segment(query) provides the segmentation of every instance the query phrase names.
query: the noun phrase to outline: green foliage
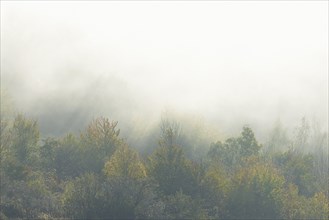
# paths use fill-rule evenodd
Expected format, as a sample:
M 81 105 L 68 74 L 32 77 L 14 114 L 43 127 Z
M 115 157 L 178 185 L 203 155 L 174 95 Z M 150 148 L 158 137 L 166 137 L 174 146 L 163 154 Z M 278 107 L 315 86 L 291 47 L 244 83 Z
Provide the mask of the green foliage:
M 9 121 L 6 120 L 2 118 L 2 114 L 1 116 L 0 125 L 0 161 L 2 161 L 8 156 L 10 149 L 11 133 L 10 135 Z
M 186 159 L 181 148 L 177 146 L 171 145 L 161 145 L 152 154 L 149 159 L 148 169 L 150 174 L 159 184 L 159 188 L 167 195 L 174 194 L 178 191 L 183 190 L 184 193 L 191 194 L 195 193 L 195 188 L 197 184 L 197 179 L 196 174 L 192 171 L 194 171 L 192 163 Z
M 101 189 L 101 185 L 98 177 L 93 174 L 89 174 L 87 173 L 80 177 L 77 177 L 74 181 L 70 182 L 66 185 L 62 200 L 63 202 L 64 209 L 69 217 L 79 219 L 93 219 L 98 218 L 99 214 L 102 209 L 103 202 L 100 193 Z
M 56 155 L 57 157 L 56 152 L 59 147 L 59 141 L 53 138 L 48 138 L 44 140 L 43 143 L 40 148 L 41 164 L 44 170 L 45 169 L 47 171 L 53 171 L 51 170 L 55 167 Z
M 2 172 L 5 172 L 8 176 L 14 180 L 24 180 L 27 176 L 35 167 L 39 165 L 40 159 L 40 150 L 38 145 L 39 137 L 39 132 L 38 127 L 36 121 L 30 120 L 25 118 L 21 115 L 18 115 L 14 120 L 12 126 L 8 128 L 7 135 L 8 135 L 6 139 L 1 139 L 2 142 L 1 145 L 3 155 L 1 156 Z
M 20 162 L 24 164 L 29 165 L 33 164 L 38 161 L 39 157 L 39 150 L 37 144 L 39 140 L 39 131 L 38 126 L 36 121 L 27 119 L 23 115 L 18 115 L 13 122 L 13 126 L 11 131 L 12 141 L 11 145 L 11 149 L 10 149 L 13 154 Z
M 174 194 L 182 189 L 184 193 L 192 194 L 195 192 L 197 184 L 197 178 L 196 173 L 194 173 L 193 165 L 184 155 L 183 151 L 181 147 L 176 145 L 177 138 L 179 134 L 179 129 L 175 124 L 173 125 L 163 124 L 161 138 L 159 142 L 160 145 L 153 153 L 149 158 L 148 169 L 150 175 L 158 182 L 160 190 L 167 195 Z
M 313 158 L 310 154 L 304 155 L 298 152 L 290 150 L 284 153 L 274 155 L 273 160 L 274 162 L 282 172 L 285 177 L 287 181 L 293 183 L 297 185 L 299 189 L 299 193 L 306 196 L 312 196 L 316 190 L 315 185 L 316 180 L 315 176 L 313 172 L 314 169 L 313 164 Z
M 0 205 L 2 213 L 9 218 L 23 218 L 34 219 L 39 218 L 39 215 L 43 213 L 56 217 L 56 216 L 60 215 L 60 206 L 59 201 L 55 193 L 53 193 L 51 186 L 53 185 L 52 181 L 49 177 L 38 172 L 32 172 L 24 181 L 20 180 L 10 180 L 4 175 L 1 176 L 1 200 Z
M 159 203 L 154 191 L 155 187 L 152 182 L 147 179 L 136 179 L 124 177 L 117 177 L 115 178 L 109 178 L 103 183 L 104 195 L 105 195 L 104 200 L 105 205 L 103 209 L 107 211 L 103 216 L 112 219 L 133 219 L 138 216 L 141 218 L 158 218 L 162 211 L 161 209 L 161 204 Z M 159 210 L 151 210 L 152 206 L 154 208 L 160 208 Z
M 193 199 L 189 196 L 182 193 L 182 191 L 179 191 L 174 194 L 166 197 L 165 196 L 165 201 L 164 218 L 167 219 L 208 219 L 207 212 L 202 207 L 202 206 L 199 201 Z
M 209 149 L 208 156 L 211 161 L 216 161 L 220 164 L 224 165 L 228 171 L 233 172 L 240 167 L 244 165 L 244 159 L 253 156 L 257 156 L 261 147 L 261 146 L 257 141 L 252 130 L 248 127 L 243 127 L 241 134 L 238 138 L 229 138 L 223 143 L 219 141 L 211 146 L 210 151 Z
M 241 218 L 252 219 L 258 218 L 263 219 L 271 219 L 280 218 L 282 206 L 280 199 L 283 193 L 284 186 L 285 182 L 284 177 L 280 175 L 278 171 L 273 168 L 269 165 L 256 162 L 256 163 L 241 169 L 234 175 L 232 182 L 232 189 L 229 196 L 228 209 L 231 217 L 241 219 Z
M 76 177 L 83 173 L 84 171 L 81 164 L 82 157 L 82 153 L 79 147 L 79 143 L 77 139 L 74 135 L 70 134 L 61 139 L 49 138 L 44 140 L 40 148 L 41 161 L 42 169 L 46 172 L 54 173 L 57 177 L 58 180 L 65 180 L 74 177 Z
M 85 132 L 81 133 L 80 137 L 81 141 L 81 150 L 83 155 L 82 162 L 83 169 L 87 171 L 100 173 L 102 171 L 104 164 L 110 157 L 114 152 L 118 146 L 123 142 L 119 137 L 120 130 L 116 129 L 117 123 L 119 122 L 111 121 L 107 118 L 100 117 L 92 121 L 87 128 Z
M 73 177 L 76 177 L 85 172 L 83 165 L 84 162 L 82 161 L 84 158 L 81 150 L 79 146 L 79 141 L 74 135 L 70 134 L 63 138 L 58 141 L 54 146 L 55 147 L 54 154 L 53 167 L 59 180 L 64 180 L 69 179 Z
M 242 153 L 241 153 L 243 157 L 247 157 L 251 156 L 256 155 L 258 154 L 260 149 L 261 149 L 261 145 L 259 145 L 257 141 L 251 128 L 244 126 L 240 137 L 238 138 L 238 142 L 241 147 L 241 149 L 240 147 Z
M 146 180 L 140 180 L 124 177 L 103 178 L 93 174 L 85 174 L 67 183 L 62 201 L 68 217 L 78 219 L 133 219 L 137 217 L 144 218 L 149 218 L 153 219 L 161 216 L 162 211 L 150 209 L 156 207 L 161 208 L 161 203 L 158 202 L 155 194 L 154 193 L 154 185 L 150 182 Z
M 216 163 L 211 163 L 206 172 L 203 176 L 201 187 L 201 196 L 205 201 L 205 205 L 208 211 L 209 215 L 213 218 L 217 219 L 221 217 L 227 217 L 228 215 L 226 205 L 229 193 L 231 189 L 231 180 L 228 175 L 223 168 Z
M 37 122 L 26 118 L 18 114 L 12 123 L 8 123 L 6 129 L 1 131 L 6 133 L 1 135 L 1 173 L 1 200 L 0 204 L 2 216 L 3 215 L 9 218 L 37 218 L 40 213 L 45 212 L 52 214 L 54 213 L 54 209 L 53 205 L 56 203 L 49 187 L 49 182 L 44 180 L 48 177 L 41 172 L 40 171 L 40 149 L 38 144 L 39 140 L 39 132 Z
M 179 124 L 163 121 L 159 145 L 149 157 L 145 166 L 137 152 L 120 138 L 117 123 L 105 118 L 95 119 L 79 137 L 69 134 L 61 138 L 46 138 L 40 141 L 37 122 L 19 115 L 7 124 L 1 124 L 0 219 L 26 218 L 31 219 L 58 219 L 62 218 L 85 219 L 226 219 L 230 218 L 239 219 L 243 218 L 254 219 L 325 219 L 329 216 L 327 185 L 322 183 L 329 180 L 324 174 L 326 163 L 317 155 L 306 154 L 295 147 L 284 153 L 271 154 L 268 158 L 259 154 L 261 146 L 256 140 L 253 131 L 245 126 L 240 135 L 212 145 L 207 157 L 197 161 L 190 160 L 184 155 L 192 145 L 189 141 L 183 141 Z M 302 137 L 301 145 L 307 143 L 307 127 L 305 122 L 297 134 Z M 325 144 L 321 135 L 321 142 L 313 141 L 313 143 Z M 272 159 L 265 162 L 264 158 Z

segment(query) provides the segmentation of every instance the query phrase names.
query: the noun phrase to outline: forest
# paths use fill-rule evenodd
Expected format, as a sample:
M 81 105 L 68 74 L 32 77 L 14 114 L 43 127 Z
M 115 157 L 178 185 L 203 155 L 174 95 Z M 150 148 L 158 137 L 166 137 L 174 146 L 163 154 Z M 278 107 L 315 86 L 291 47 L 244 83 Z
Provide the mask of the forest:
M 127 143 L 126 138 L 120 134 L 120 122 L 104 117 L 95 118 L 77 134 L 69 133 L 60 137 L 42 137 L 36 120 L 19 113 L 12 114 L 1 108 L 1 207 L 0 219 L 7 219 L 328 219 L 329 214 L 328 173 L 328 133 L 312 127 L 307 119 L 302 119 L 293 136 L 288 136 L 280 126 L 273 129 L 266 143 L 259 143 L 251 127 L 243 126 L 239 135 L 216 141 L 207 146 L 202 146 L 203 151 L 199 149 L 201 134 L 182 131 L 180 122 L 167 118 L 162 118 L 159 123 L 156 139 L 158 143 L 156 146 L 147 146 L 142 150 Z
M 329 219 L 328 78 L 328 1 L 103 1 L 0 1 L 0 170 L 0 220 L 18 219 L 63 220 L 78 219 L 213 219 Z

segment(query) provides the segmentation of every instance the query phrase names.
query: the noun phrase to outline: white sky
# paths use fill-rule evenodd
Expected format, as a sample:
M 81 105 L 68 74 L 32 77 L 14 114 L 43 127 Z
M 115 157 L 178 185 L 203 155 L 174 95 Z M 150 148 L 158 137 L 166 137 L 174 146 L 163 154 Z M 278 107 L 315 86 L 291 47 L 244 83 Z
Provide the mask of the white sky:
M 327 119 L 328 103 L 328 1 L 262 1 L 208 1 L 176 2 L 172 1 L 138 2 L 89 1 L 77 2 L 52 1 L 44 2 L 1 1 L 1 69 L 2 85 L 12 91 L 14 97 L 24 110 L 33 107 L 33 103 L 46 94 L 59 94 L 63 92 L 81 91 L 90 81 L 114 77 L 121 80 L 136 102 L 143 104 L 135 108 L 140 110 L 141 116 L 146 108 L 160 111 L 168 107 L 183 111 L 194 112 L 212 120 L 222 117 L 222 121 L 246 117 L 250 120 L 265 120 L 271 118 L 296 119 L 304 115 L 315 116 L 322 120 Z

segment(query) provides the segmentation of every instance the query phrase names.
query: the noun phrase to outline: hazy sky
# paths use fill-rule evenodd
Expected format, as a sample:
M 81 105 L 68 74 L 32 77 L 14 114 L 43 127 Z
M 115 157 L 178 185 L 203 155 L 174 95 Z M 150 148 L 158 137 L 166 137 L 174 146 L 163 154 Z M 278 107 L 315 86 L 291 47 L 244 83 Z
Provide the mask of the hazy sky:
M 211 1 L 207 2 L 187 1 L 176 2 L 172 1 L 138 2 L 89 1 L 77 2 L 52 1 L 46 2 L 1 1 L 1 85 L 10 92 L 18 108 L 40 118 L 41 124 L 63 113 L 69 115 L 65 121 L 69 127 L 82 116 L 108 115 L 121 120 L 141 120 L 159 116 L 163 110 L 168 109 L 201 115 L 208 120 L 228 125 L 234 121 L 262 125 L 280 118 L 284 121 L 294 121 L 303 116 L 316 117 L 326 124 L 328 107 L 328 1 L 262 1 Z M 63 127 L 57 119 L 51 122 Z

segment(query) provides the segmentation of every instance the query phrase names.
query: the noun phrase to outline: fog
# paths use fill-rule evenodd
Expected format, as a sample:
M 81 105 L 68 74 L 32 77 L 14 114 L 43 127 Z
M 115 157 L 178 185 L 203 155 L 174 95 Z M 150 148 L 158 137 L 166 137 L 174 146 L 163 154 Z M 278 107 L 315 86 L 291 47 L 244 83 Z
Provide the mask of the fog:
M 278 120 L 293 128 L 302 117 L 315 118 L 327 129 L 328 111 L 328 1 L 305 2 L 274 2 L 208 1 L 204 2 L 172 1 L 140 2 L 90 1 L 76 2 L 51 1 L 41 2 L 1 1 L 1 88 L 7 90 L 14 101 L 16 109 L 38 120 L 42 132 L 46 135 L 59 135 L 72 131 L 80 131 L 93 117 L 106 116 L 119 121 L 119 126 L 126 135 L 137 128 L 146 130 L 155 125 L 166 112 L 182 117 L 200 120 L 225 133 L 235 132 L 245 124 L 250 124 L 258 136 Z

